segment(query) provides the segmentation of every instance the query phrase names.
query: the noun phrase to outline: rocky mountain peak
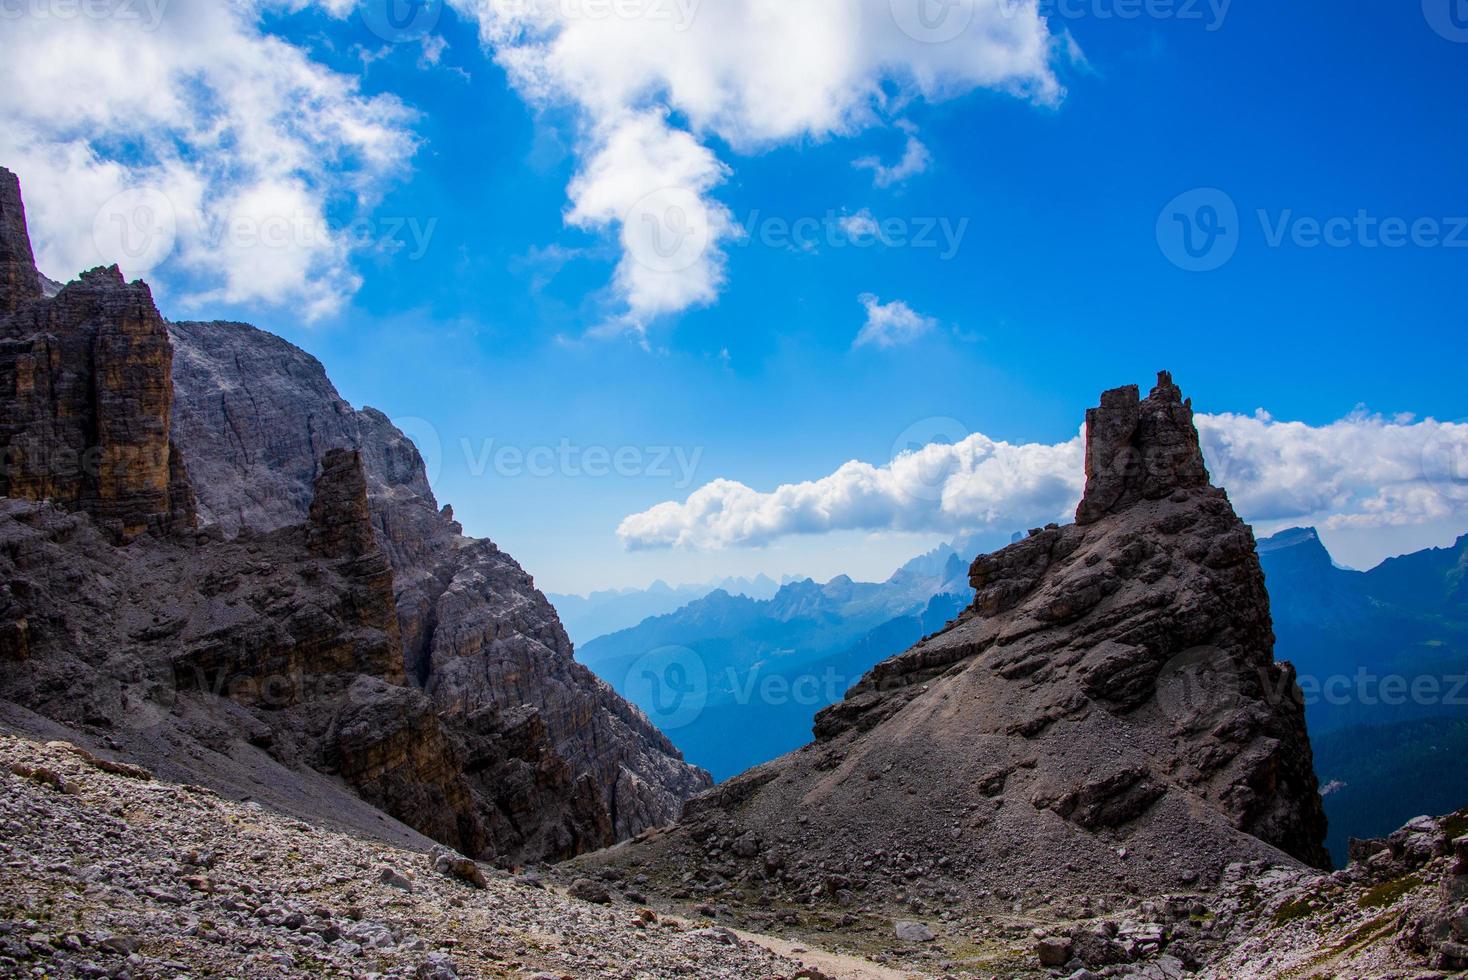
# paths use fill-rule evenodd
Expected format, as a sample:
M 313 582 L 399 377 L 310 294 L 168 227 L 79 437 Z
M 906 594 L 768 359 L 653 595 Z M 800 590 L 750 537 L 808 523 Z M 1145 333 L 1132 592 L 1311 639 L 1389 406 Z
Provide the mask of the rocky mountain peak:
M 1103 392 L 1099 407 L 1087 410 L 1086 491 L 1077 511 L 1077 524 L 1091 524 L 1108 514 L 1121 511 L 1140 501 L 1160 499 L 1177 490 L 1203 487 L 1209 483 L 1194 422 L 1191 400 L 1185 400 L 1169 372 L 1161 371 L 1155 386 L 1144 401 L 1135 384 Z
M 940 632 L 872 668 L 840 701 L 816 715 L 813 742 L 688 802 L 681 831 L 628 854 L 628 860 L 679 867 L 701 881 L 709 853 L 732 890 L 763 882 L 762 871 L 798 854 L 801 861 L 776 884 L 805 899 L 849 906 L 860 895 L 908 894 L 911 855 L 944 857 L 926 873 L 934 891 L 1100 896 L 1213 887 L 1235 861 L 1326 866 L 1325 822 L 1293 667 L 1275 661 L 1268 598 L 1252 535 L 1220 489 L 1209 486 L 1189 403 L 1165 373 L 1145 400 L 1134 386 L 1108 391 L 1088 416 L 1087 496 L 1075 525 L 1045 527 L 973 563 L 974 604 Z M 723 855 L 715 844 L 752 841 Z
M 2 199 L 5 303 L 0 310 L 0 658 L 23 667 L 0 672 L 0 724 L 100 741 L 129 756 L 166 762 L 175 777 L 232 793 L 267 794 L 284 810 L 316 810 L 325 775 L 356 791 L 352 822 L 376 833 L 386 813 L 443 843 L 508 863 L 563 858 L 673 821 L 686 797 L 711 783 L 641 714 L 575 660 L 564 628 L 528 573 L 489 540 L 471 540 L 433 497 L 422 455 L 384 414 L 343 401 L 316 359 L 281 339 L 241 323 L 166 323 L 144 282 L 126 282 L 117 266 L 94 269 L 62 287 L 35 282 L 18 190 L 7 173 Z
M 26 301 L 42 296 L 41 280 L 35 265 L 18 177 L 8 169 L 0 167 L 0 314 L 11 312 Z

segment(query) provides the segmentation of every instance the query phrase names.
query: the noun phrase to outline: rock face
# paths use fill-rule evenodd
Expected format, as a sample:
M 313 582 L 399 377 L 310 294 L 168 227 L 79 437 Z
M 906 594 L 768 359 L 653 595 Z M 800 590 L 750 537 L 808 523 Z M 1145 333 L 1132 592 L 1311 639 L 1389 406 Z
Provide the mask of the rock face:
M 0 315 L 8 314 L 27 301 L 42 296 L 42 281 L 35 267 L 18 177 L 7 169 L 0 167 Z
M 1203 460 L 1190 402 L 1185 402 L 1168 372 L 1162 372 L 1149 398 L 1141 400 L 1136 386 L 1128 386 L 1103 393 L 1100 406 L 1087 411 L 1086 490 L 1076 516 L 1076 524 L 1093 524 L 1108 514 L 1120 512 L 1140 501 L 1161 499 L 1176 491 L 1208 486 L 1209 478 Z
M 172 323 L 175 399 L 173 438 L 183 449 L 198 487 L 200 522 L 231 536 L 244 527 L 267 531 L 306 519 L 317 465 L 313 453 L 336 447 L 357 449 L 363 460 L 372 523 L 380 546 L 391 557 L 407 673 L 446 715 L 466 720 L 486 707 L 519 718 L 527 705 L 541 716 L 539 726 L 576 779 L 587 774 L 598 788 L 615 841 L 675 821 L 685 799 L 712 784 L 706 772 L 684 764 L 680 752 L 642 715 L 575 659 L 573 648 L 552 607 L 519 564 L 490 541 L 467 539 L 448 508 L 438 508 L 419 451 L 382 413 L 370 408 L 357 411 L 340 398 L 319 362 L 286 341 L 244 324 Z
M 728 842 L 755 837 L 765 862 L 731 858 L 718 875 L 734 885 L 830 898 L 840 891 L 902 894 L 914 871 L 923 880 L 1023 894 L 1126 894 L 1210 886 L 1230 862 L 1253 860 L 1325 866 L 1324 820 L 1293 671 L 1273 659 L 1268 600 L 1251 533 L 1235 514 L 1224 492 L 1208 485 L 1188 404 L 1166 374 L 1145 400 L 1134 387 L 1108 392 L 1088 420 L 1088 488 L 1075 525 L 1048 527 L 973 564 L 974 605 L 944 631 L 874 668 L 844 699 L 816 717 L 814 743 L 689 801 L 680 831 L 654 842 L 645 863 L 700 863 L 710 854 L 729 856 Z
M 62 729 L 239 796 L 270 788 L 277 805 L 307 813 L 329 797 L 316 780 L 337 778 L 408 825 L 466 853 L 513 863 L 571 856 L 672 819 L 686 796 L 708 784 L 647 721 L 574 661 L 564 631 L 528 576 L 490 542 L 471 542 L 433 499 L 418 452 L 379 412 L 356 412 L 338 398 L 317 363 L 283 341 L 240 326 L 164 324 L 144 283 L 125 284 L 116 268 L 96 270 L 49 296 L 19 269 L 30 253 L 17 193 L 1 196 L 9 309 L 0 322 L 0 435 L 8 464 L 0 476 L 0 723 L 30 731 Z M 188 444 L 202 451 L 196 471 L 184 464 Z M 372 818 L 346 806 L 359 828 Z
M 186 467 L 170 437 L 172 353 L 166 327 L 144 283 L 125 284 L 117 267 L 92 270 L 51 298 L 42 297 L 33 264 L 28 277 L 22 268 L 31 258 L 14 175 L 0 169 L 0 313 L 9 311 L 0 321 L 0 399 L 7 409 L 0 424 L 0 495 L 53 502 L 89 513 L 118 541 L 130 540 L 146 530 L 170 531 L 192 528 L 194 521 Z

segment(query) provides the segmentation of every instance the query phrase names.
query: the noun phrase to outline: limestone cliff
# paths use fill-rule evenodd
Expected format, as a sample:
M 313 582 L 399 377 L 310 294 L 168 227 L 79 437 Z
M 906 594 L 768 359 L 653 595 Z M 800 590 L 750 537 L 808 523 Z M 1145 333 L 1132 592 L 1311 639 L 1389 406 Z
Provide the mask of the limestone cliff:
M 24 303 L 42 295 L 42 280 L 35 266 L 19 182 L 15 175 L 4 168 L 0 168 L 0 315 L 8 314 Z

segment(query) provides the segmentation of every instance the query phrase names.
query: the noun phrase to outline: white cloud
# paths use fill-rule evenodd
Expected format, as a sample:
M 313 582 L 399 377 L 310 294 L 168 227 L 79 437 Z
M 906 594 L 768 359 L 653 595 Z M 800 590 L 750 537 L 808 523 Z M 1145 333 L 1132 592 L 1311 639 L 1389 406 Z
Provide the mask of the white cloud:
M 906 302 L 896 301 L 884 304 L 874 294 L 864 294 L 858 298 L 866 311 L 866 321 L 856 337 L 853 346 L 860 347 L 870 345 L 885 349 L 912 342 L 936 328 L 938 322 L 930 317 L 917 313 Z
M 925 173 L 932 161 L 930 152 L 917 136 L 915 127 L 907 123 L 898 123 L 899 127 L 908 134 L 903 155 L 897 163 L 891 166 L 884 165 L 877 156 L 863 157 L 853 162 L 854 167 L 873 171 L 873 183 L 880 188 L 886 188 L 906 182 L 910 178 Z
M 566 218 L 570 224 L 587 228 L 618 227 L 622 254 L 614 282 L 629 307 L 627 325 L 634 327 L 653 317 L 712 302 L 724 280 L 723 255 L 713 244 L 733 233 L 733 215 L 708 197 L 708 192 L 725 178 L 726 168 L 689 134 L 669 127 L 662 111 L 650 110 L 605 121 L 601 132 L 589 137 L 593 151 L 570 187 L 571 206 Z
M 1359 411 L 1330 425 L 1314 427 L 1297 422 L 1280 422 L 1261 411 L 1252 416 L 1226 415 L 1198 417 L 1200 435 L 1214 480 L 1228 489 L 1237 509 L 1249 520 L 1264 522 L 1307 519 L 1329 528 L 1370 527 L 1424 523 L 1468 512 L 1468 424 L 1392 419 Z
M 1013 445 L 975 433 L 952 445 L 937 444 L 899 455 L 884 466 L 851 461 L 827 477 L 761 492 L 731 480 L 717 480 L 697 490 L 683 502 L 668 502 L 623 519 L 616 533 L 629 549 L 679 548 L 716 549 L 765 545 L 784 536 L 849 531 L 1011 531 L 1049 522 L 1070 520 L 1084 488 L 1082 435 L 1062 443 Z M 1277 421 L 1262 412 L 1254 416 L 1198 415 L 1197 422 L 1213 481 L 1226 488 L 1240 515 L 1248 521 L 1315 523 L 1332 529 L 1431 523 L 1451 516 L 1468 517 L 1468 425 L 1397 419 L 1358 413 L 1324 427 Z
M 265 8 L 302 6 L 265 0 L 235 0 L 229 3 L 173 3 L 156 5 L 157 19 L 120 16 L 145 4 L 102 5 L 114 16 L 89 15 L 84 4 L 73 17 L 31 15 L 6 19 L 0 42 L 0 159 L 22 176 L 40 266 L 54 277 L 67 278 L 95 264 L 118 262 L 129 275 L 148 274 L 164 287 L 185 283 L 184 303 L 264 303 L 295 307 L 309 319 L 333 311 L 360 286 L 349 264 L 354 243 L 337 216 L 371 200 L 412 155 L 411 114 L 396 98 L 363 96 L 356 80 L 314 62 L 306 51 L 260 29 Z M 351 9 L 343 0 L 329 0 L 339 14 Z
M 614 286 L 627 311 L 626 326 L 640 331 L 652 317 L 711 302 L 723 280 L 724 245 L 738 232 L 711 195 L 728 172 L 707 147 L 714 138 L 743 154 L 795 141 L 846 136 L 880 123 L 890 111 L 914 98 L 939 100 L 981 88 L 1004 90 L 1044 104 L 1058 101 L 1063 92 L 1051 69 L 1053 41 L 1035 0 L 970 0 L 943 8 L 949 16 L 936 29 L 918 15 L 928 0 L 632 0 L 614 4 L 540 0 L 451 0 L 460 10 L 478 16 L 482 36 L 518 91 L 537 106 L 570 105 L 579 111 L 582 169 L 571 189 L 570 220 L 584 227 L 617 227 L 625 253 Z M 644 232 L 626 230 L 627 223 L 683 229 L 700 247 L 687 249 L 682 262 L 642 271 L 636 249 L 649 244 Z M 651 195 L 673 199 L 680 214 L 670 216 L 635 205 Z M 650 165 L 665 153 L 679 164 L 667 172 Z
M 864 208 L 854 214 L 844 214 L 838 220 L 838 225 L 848 238 L 856 242 L 868 237 L 876 240 L 882 240 L 880 224 L 869 209 Z

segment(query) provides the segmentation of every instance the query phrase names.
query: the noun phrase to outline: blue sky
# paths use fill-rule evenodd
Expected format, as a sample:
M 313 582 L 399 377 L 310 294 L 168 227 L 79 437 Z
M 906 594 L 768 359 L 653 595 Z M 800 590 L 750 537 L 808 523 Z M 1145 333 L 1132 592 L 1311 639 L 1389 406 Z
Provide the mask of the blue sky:
M 1468 417 L 1468 324 L 1462 300 L 1468 238 L 1468 136 L 1459 104 L 1468 82 L 1468 44 L 1439 32 L 1419 4 L 1231 4 L 1224 15 L 1120 17 L 1128 0 L 1080 0 L 1041 9 L 1053 45 L 1043 64 L 1065 94 L 1046 97 L 969 84 L 924 92 L 884 77 L 881 102 L 860 125 L 760 138 L 670 108 L 669 130 L 690 130 L 726 170 L 699 194 L 751 234 L 728 238 L 716 299 L 632 322 L 613 282 L 621 256 L 616 226 L 568 225 L 568 188 L 588 166 L 586 99 L 533 99 L 504 69 L 466 5 L 445 7 L 426 37 L 389 45 L 341 3 L 294 10 L 267 5 L 249 29 L 285 43 L 330 76 L 356 80 L 362 98 L 394 99 L 401 110 L 384 125 L 416 142 L 398 166 L 381 168 L 364 211 L 357 186 L 316 182 L 326 220 L 338 225 L 354 213 L 401 248 L 357 248 L 341 259 L 351 283 L 308 323 L 299 303 L 194 285 L 203 264 L 168 255 L 151 271 L 166 316 L 248 319 L 320 356 L 345 397 L 400 419 L 434 465 L 437 490 L 472 533 L 494 538 L 553 591 L 752 573 L 876 576 L 958 530 L 985 530 L 999 541 L 1033 516 L 1023 505 L 953 512 L 940 519 L 873 502 L 838 520 L 816 503 L 761 537 L 690 530 L 687 512 L 670 516 L 694 547 L 664 548 L 616 532 L 625 519 L 723 478 L 765 495 L 784 484 L 829 478 L 851 459 L 882 467 L 898 447 L 978 433 L 1014 444 L 1065 445 L 1100 390 L 1172 370 L 1201 413 L 1268 414 L 1321 430 L 1363 408 L 1382 415 L 1356 443 L 1329 440 L 1337 458 L 1433 433 L 1390 426 L 1399 412 L 1446 421 Z M 1392 476 L 1405 490 L 1363 505 L 1381 469 L 1336 458 L 1321 471 L 1355 489 L 1321 503 L 1265 486 L 1244 491 L 1263 528 L 1335 519 L 1323 536 L 1339 557 L 1360 565 L 1468 531 L 1463 486 Z M 1232 203 L 1231 259 L 1211 272 L 1179 269 L 1165 205 L 1202 187 L 1182 205 Z M 31 203 L 45 272 L 61 278 L 65 211 Z M 917 242 L 853 245 L 833 222 L 867 214 Z M 1416 225 L 1416 243 L 1377 248 L 1356 215 Z M 886 183 L 858 160 L 896 166 L 911 134 L 926 149 L 926 166 Z M 34 125 L 2 150 L 39 162 L 61 138 Z M 900 328 L 892 344 L 854 344 L 869 316 L 861 298 Z M 623 475 L 588 476 L 587 447 L 622 450 Z M 1309 247 L 1310 220 L 1336 219 L 1342 245 Z M 807 248 L 783 241 L 779 222 L 821 222 Z M 553 451 L 552 475 L 532 476 L 512 452 Z M 146 156 L 115 143 L 88 152 L 140 169 Z M 1419 512 L 1395 511 L 1415 485 L 1442 498 Z

